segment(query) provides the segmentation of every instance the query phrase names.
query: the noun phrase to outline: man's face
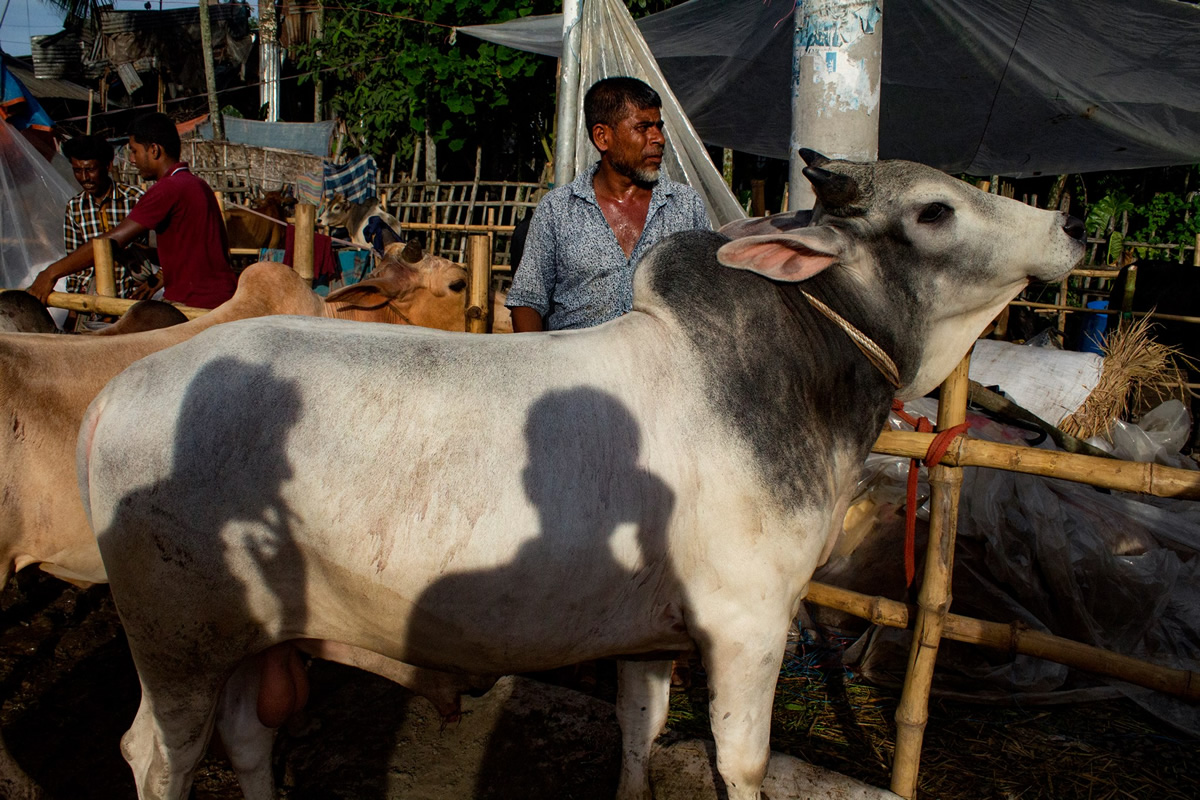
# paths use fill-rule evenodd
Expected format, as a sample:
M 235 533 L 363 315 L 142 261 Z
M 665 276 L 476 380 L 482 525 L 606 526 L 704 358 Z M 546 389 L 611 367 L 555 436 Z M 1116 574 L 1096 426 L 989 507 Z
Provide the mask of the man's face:
M 616 126 L 601 125 L 596 128 L 604 128 L 597 137 L 597 144 L 607 144 L 607 149 L 602 149 L 603 156 L 617 173 L 643 184 L 653 184 L 658 181 L 665 143 L 660 108 L 636 109 L 627 105 L 626 114 Z
M 162 149 L 156 144 L 144 145 L 131 136 L 128 143 L 128 153 L 130 161 L 138 171 L 141 177 L 149 179 L 157 177 L 155 161 L 158 157 L 157 153 Z
M 96 159 L 90 159 L 84 160 L 72 158 L 70 159 L 74 177 L 84 190 L 98 199 L 107 194 L 110 185 L 109 170 L 110 164 Z

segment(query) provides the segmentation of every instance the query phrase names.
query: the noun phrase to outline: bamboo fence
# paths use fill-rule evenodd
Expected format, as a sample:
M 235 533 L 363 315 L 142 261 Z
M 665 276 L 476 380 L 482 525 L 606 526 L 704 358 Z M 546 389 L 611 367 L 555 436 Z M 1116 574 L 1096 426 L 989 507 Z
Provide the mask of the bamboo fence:
M 1003 625 L 950 614 L 953 553 L 963 466 L 978 466 L 1067 479 L 1099 487 L 1175 498 L 1200 499 L 1200 473 L 1138 462 L 1130 462 L 967 439 L 960 434 L 930 471 L 930 530 L 916 613 L 905 604 L 880 597 L 871 597 L 817 583 L 811 584 L 806 599 L 886 626 L 914 629 L 907 671 L 896 716 L 897 734 L 890 790 L 904 798 L 915 797 L 935 659 L 941 638 L 970 642 L 1014 653 L 1023 653 L 1161 691 L 1192 701 L 1200 700 L 1200 674 L 1165 667 L 1040 632 L 1027 630 L 1018 624 Z M 941 386 L 937 430 L 948 430 L 965 420 L 969 391 L 969 354 Z M 936 434 L 886 431 L 879 436 L 873 452 L 912 458 L 924 458 Z

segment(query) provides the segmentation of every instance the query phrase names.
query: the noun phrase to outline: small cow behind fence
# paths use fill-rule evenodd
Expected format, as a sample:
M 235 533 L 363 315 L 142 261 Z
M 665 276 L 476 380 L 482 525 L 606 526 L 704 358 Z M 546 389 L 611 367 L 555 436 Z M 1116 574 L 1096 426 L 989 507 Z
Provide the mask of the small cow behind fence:
M 286 228 L 286 214 L 297 202 L 293 195 L 282 190 L 267 192 L 251 201 L 249 209 L 236 206 L 227 207 L 225 221 L 230 248 L 279 249 L 284 247 Z
M 369 247 L 380 253 L 384 252 L 387 246 L 403 241 L 400 222 L 384 208 L 378 197 L 372 197 L 361 203 L 350 202 L 342 194 L 334 194 L 317 222 L 327 229 L 346 228 L 351 242 L 365 247 Z

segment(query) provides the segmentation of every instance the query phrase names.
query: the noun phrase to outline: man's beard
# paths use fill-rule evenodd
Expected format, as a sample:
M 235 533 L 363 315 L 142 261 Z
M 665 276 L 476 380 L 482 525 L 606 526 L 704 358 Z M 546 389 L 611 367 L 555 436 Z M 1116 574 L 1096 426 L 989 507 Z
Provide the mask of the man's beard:
M 651 188 L 660 180 L 661 168 L 652 168 L 638 167 L 622 162 L 613 160 L 610 165 L 619 174 L 646 188 Z

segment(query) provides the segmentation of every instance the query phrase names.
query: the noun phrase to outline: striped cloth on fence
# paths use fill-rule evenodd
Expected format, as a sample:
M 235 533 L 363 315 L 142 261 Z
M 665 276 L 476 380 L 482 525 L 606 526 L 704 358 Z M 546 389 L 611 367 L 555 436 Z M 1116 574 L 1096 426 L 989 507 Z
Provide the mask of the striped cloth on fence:
M 325 197 L 330 197 L 335 194 L 341 194 L 351 203 L 361 203 L 377 195 L 377 168 L 374 158 L 370 155 L 361 155 L 344 164 L 339 165 L 326 161 L 324 165 L 324 177 L 323 188 Z
M 296 180 L 296 193 L 298 201 L 320 207 L 323 198 L 324 178 L 323 171 L 300 174 Z

